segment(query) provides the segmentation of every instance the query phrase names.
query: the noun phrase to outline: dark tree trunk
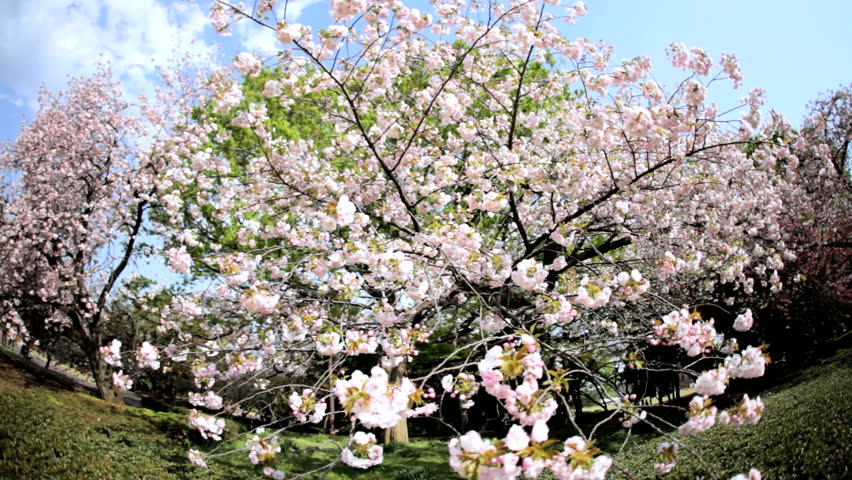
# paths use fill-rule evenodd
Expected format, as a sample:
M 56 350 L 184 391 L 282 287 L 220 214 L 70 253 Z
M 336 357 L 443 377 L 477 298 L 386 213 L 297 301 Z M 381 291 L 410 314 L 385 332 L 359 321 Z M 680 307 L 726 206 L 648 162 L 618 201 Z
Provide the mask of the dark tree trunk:
M 31 348 L 33 341 L 28 339 L 22 342 L 19 353 L 22 358 L 29 360 L 31 359 Z
M 575 411 L 575 416 L 582 416 L 583 410 L 582 412 L 583 407 L 581 386 L 581 382 L 579 378 L 572 378 L 569 384 L 569 396 L 573 407 Z
M 109 402 L 116 403 L 123 403 L 123 394 L 114 387 L 110 373 L 111 367 L 104 361 L 96 343 L 88 342 L 84 342 L 83 348 L 85 352 L 96 387 L 100 398 Z

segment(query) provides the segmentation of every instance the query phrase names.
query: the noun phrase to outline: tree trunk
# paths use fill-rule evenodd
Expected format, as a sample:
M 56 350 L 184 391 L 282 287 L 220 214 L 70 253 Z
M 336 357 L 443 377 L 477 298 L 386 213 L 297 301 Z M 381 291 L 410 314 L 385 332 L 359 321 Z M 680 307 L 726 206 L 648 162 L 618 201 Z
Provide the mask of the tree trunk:
M 98 347 L 87 342 L 85 342 L 84 348 L 90 368 L 98 393 L 99 398 L 114 403 L 123 403 L 123 394 L 114 388 L 110 372 L 110 367 L 103 359 Z
M 583 412 L 583 407 L 581 386 L 581 382 L 579 378 L 572 378 L 569 382 L 569 394 L 570 400 L 575 411 L 575 416 L 582 416 Z
M 33 347 L 35 345 L 36 339 L 32 336 L 28 335 L 23 341 L 20 347 L 19 353 L 21 357 L 28 360 L 32 360 L 31 356 Z
M 409 442 L 407 419 L 403 418 L 392 428 L 384 430 L 384 444 L 388 444 L 392 442 L 405 443 Z M 406 373 L 405 362 L 403 360 L 400 364 L 392 368 L 389 377 L 389 383 L 393 385 L 398 385 Z
M 384 431 L 384 444 L 388 444 L 392 442 L 405 443 L 409 442 L 407 419 L 402 419 L 393 427 Z
M 461 431 L 467 431 L 468 429 L 469 417 L 468 413 L 468 409 L 464 408 L 460 408 L 460 419 Z
M 335 395 L 330 395 L 328 402 L 328 410 L 324 422 L 325 431 L 333 434 L 337 433 L 335 426 L 336 407 L 335 400 Z M 334 391 L 333 386 L 334 382 L 333 367 L 333 357 L 329 357 L 328 374 L 330 391 Z

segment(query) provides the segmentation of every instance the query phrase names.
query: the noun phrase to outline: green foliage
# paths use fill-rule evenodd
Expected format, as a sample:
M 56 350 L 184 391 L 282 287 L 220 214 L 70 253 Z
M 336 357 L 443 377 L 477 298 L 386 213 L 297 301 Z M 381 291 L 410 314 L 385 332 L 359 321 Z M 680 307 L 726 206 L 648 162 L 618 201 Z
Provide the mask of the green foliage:
M 436 342 L 419 345 L 418 349 L 420 353 L 417 358 L 417 362 L 410 366 L 411 371 L 415 374 L 424 374 L 445 360 L 456 350 L 456 346 L 449 342 Z M 462 354 L 451 360 L 463 359 Z
M 265 126 L 273 132 L 272 136 L 283 144 L 292 140 L 306 139 L 318 146 L 328 146 L 335 131 L 329 123 L 318 120 L 328 111 L 336 109 L 336 92 L 329 90 L 297 96 L 290 94 L 292 87 L 284 86 L 281 97 L 293 100 L 289 105 L 283 106 L 278 98 L 266 98 L 263 93 L 266 82 L 282 77 L 280 70 L 265 70 L 255 78 L 247 78 L 242 82 L 243 99 L 237 111 L 247 111 L 252 104 L 265 106 L 269 115 Z M 200 235 L 196 246 L 187 246 L 187 252 L 196 258 L 202 258 L 214 251 L 229 252 L 244 252 L 246 239 L 239 236 L 246 222 L 253 221 L 265 226 L 274 221 L 267 213 L 245 214 L 236 221 L 223 221 L 210 198 L 201 201 L 198 195 L 202 188 L 195 182 L 170 191 L 184 202 L 182 223 L 184 227 L 191 227 Z M 212 176 L 222 178 L 215 181 L 214 185 L 221 185 L 222 179 L 237 181 L 251 175 L 248 171 L 249 164 L 267 162 L 276 152 L 257 148 L 257 133 L 252 129 L 232 125 L 235 113 L 217 113 L 211 105 L 195 108 L 193 115 L 195 120 L 215 124 L 222 136 L 204 146 L 215 156 L 227 159 L 229 170 Z M 198 278 L 206 278 L 219 272 L 215 264 L 193 264 L 192 275 L 183 279 L 187 285 Z M 343 174 L 353 165 L 347 157 L 332 160 L 332 167 Z M 151 219 L 156 223 L 168 224 L 170 219 L 161 208 L 150 211 Z M 253 243 L 253 250 L 275 246 L 261 236 L 249 235 Z M 298 249 L 288 249 L 287 254 L 297 263 L 300 257 Z M 234 199 L 234 209 L 245 207 L 240 199 Z M 274 251 L 268 254 L 274 256 L 282 253 Z M 167 248 L 175 244 L 166 241 Z

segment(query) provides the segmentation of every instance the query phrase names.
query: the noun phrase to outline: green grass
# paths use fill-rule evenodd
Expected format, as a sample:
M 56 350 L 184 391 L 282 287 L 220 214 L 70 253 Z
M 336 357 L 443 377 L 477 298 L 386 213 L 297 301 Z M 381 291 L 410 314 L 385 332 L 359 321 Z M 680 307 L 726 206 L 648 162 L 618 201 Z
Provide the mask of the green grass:
M 448 466 L 447 440 L 425 440 L 414 440 L 407 444 L 393 443 L 384 446 L 384 460 L 381 465 L 365 470 L 354 469 L 343 464 L 336 465 L 324 478 L 331 480 L 340 480 L 354 478 L 362 480 L 423 480 L 434 479 L 438 480 L 458 478 Z M 282 448 L 282 455 L 277 467 L 284 471 L 293 473 L 311 471 L 322 467 L 338 459 L 340 449 L 329 441 L 334 441 L 345 446 L 345 438 L 318 434 L 300 436 L 290 435 L 280 441 Z
M 107 403 L 85 394 L 46 388 L 11 388 L 0 383 L 0 479 L 222 479 L 262 479 L 261 467 L 250 465 L 245 451 L 211 458 L 209 471 L 192 466 L 185 457 L 189 448 L 216 453 L 243 446 L 237 435 L 246 428 L 228 420 L 224 445 L 204 441 L 188 429 L 185 412 L 161 412 Z M 762 396 L 767 406 L 763 420 L 756 426 L 718 427 L 694 438 L 674 437 L 702 453 L 703 463 L 683 451 L 678 465 L 665 478 L 674 480 L 719 478 L 725 480 L 754 466 L 763 471 L 767 480 L 852 478 L 848 465 L 852 450 L 852 354 L 846 352 L 825 365 L 806 370 L 796 380 Z M 322 478 L 333 480 L 440 480 L 457 478 L 448 467 L 445 440 L 416 440 L 410 443 L 385 445 L 385 463 L 364 471 L 338 464 Z M 282 453 L 277 457 L 276 468 L 292 473 L 311 471 L 336 460 L 343 437 L 292 434 L 281 438 Z M 631 439 L 624 451 L 616 455 L 616 462 L 636 478 L 653 479 L 654 450 L 662 438 L 648 436 Z M 599 440 L 600 447 L 612 452 L 622 444 L 615 436 Z M 613 478 L 620 478 L 615 468 Z
M 764 478 L 774 480 L 796 480 L 813 479 L 827 480 L 852 478 L 852 353 L 846 350 L 824 365 L 805 370 L 793 381 L 762 395 L 766 408 L 762 419 L 756 426 L 719 426 L 694 437 L 673 436 L 679 441 L 701 453 L 702 461 L 693 457 L 682 449 L 679 462 L 669 474 L 661 478 L 672 480 L 729 478 L 738 473 L 746 473 L 751 468 L 762 470 Z M 637 478 L 647 479 L 656 477 L 652 470 L 655 461 L 654 450 L 664 438 L 655 437 L 632 444 L 616 457 L 616 461 Z M 614 474 L 613 478 L 629 478 Z
M 192 443 L 184 414 L 158 412 L 110 404 L 81 393 L 58 392 L 40 388 L 1 392 L 0 395 L 0 477 L 4 479 L 164 479 L 239 479 L 248 478 L 242 464 L 227 458 L 207 471 L 195 468 L 186 459 L 186 452 Z
M 225 443 L 204 442 L 188 428 L 186 412 L 161 412 L 108 403 L 85 394 L 40 388 L 23 389 L 0 389 L 0 470 L 0 479 L 155 479 L 159 480 L 206 479 L 228 480 L 263 478 L 261 467 L 250 465 L 246 451 L 215 457 L 208 462 L 210 470 L 194 467 L 185 457 L 189 447 L 213 453 L 244 447 L 244 442 L 235 435 L 246 428 L 232 421 L 227 422 Z M 455 478 L 448 466 L 446 440 L 416 440 L 408 444 L 387 444 L 384 464 L 367 470 L 357 470 L 340 463 L 323 477 L 330 480 L 356 478 L 366 480 L 414 480 Z M 345 444 L 345 438 L 323 435 L 293 435 L 280 438 L 282 452 L 277 458 L 276 467 L 293 474 L 318 469 L 337 459 L 340 451 L 330 440 Z
M 146 409 L 111 404 L 81 393 L 59 392 L 41 388 L 0 391 L 0 464 L 0 479 L 164 479 L 233 479 L 262 478 L 261 466 L 251 466 L 245 451 L 215 457 L 209 461 L 209 471 L 191 465 L 185 457 L 189 447 L 211 452 L 224 452 L 245 445 L 233 435 L 245 428 L 232 421 L 227 422 L 226 432 L 233 440 L 218 444 L 204 442 L 188 429 L 186 413 L 158 412 Z M 330 480 L 354 478 L 366 480 L 389 480 L 448 479 L 455 478 L 447 465 L 445 440 L 416 440 L 408 444 L 390 444 L 385 447 L 385 461 L 382 465 L 361 471 L 339 463 L 323 477 Z M 321 468 L 337 459 L 340 451 L 332 442 L 345 443 L 345 438 L 322 435 L 294 435 L 281 437 L 282 452 L 277 459 L 277 467 L 289 473 L 301 473 Z

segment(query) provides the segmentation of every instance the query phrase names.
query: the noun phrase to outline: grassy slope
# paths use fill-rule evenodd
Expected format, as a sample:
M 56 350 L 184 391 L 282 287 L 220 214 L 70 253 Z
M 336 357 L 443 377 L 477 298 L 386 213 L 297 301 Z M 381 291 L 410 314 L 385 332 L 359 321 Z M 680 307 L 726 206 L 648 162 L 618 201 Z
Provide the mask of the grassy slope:
M 156 412 L 151 410 L 107 403 L 82 392 L 71 390 L 63 380 L 42 369 L 32 369 L 0 352 L 0 479 L 154 479 L 158 480 L 207 479 L 227 480 L 264 478 L 260 466 L 251 466 L 245 451 L 219 457 L 209 461 L 210 469 L 204 470 L 191 465 L 185 456 L 190 447 L 208 452 L 218 444 L 204 442 L 188 429 L 186 412 Z M 455 479 L 446 463 L 446 441 L 421 440 L 404 445 L 396 444 L 386 446 L 385 464 L 365 471 L 356 470 L 340 464 L 324 477 L 329 480 L 355 478 L 367 480 Z M 339 449 L 327 442 L 331 437 L 320 435 L 293 435 L 281 440 L 282 450 L 277 467 L 290 472 L 305 472 L 321 467 L 338 457 Z M 226 435 L 244 430 L 238 423 L 227 421 Z M 217 450 L 222 452 L 245 445 L 228 441 Z M 342 436 L 330 439 L 343 441 Z
M 194 442 L 196 436 L 186 428 L 186 414 L 160 412 L 106 403 L 85 394 L 64 390 L 54 383 L 47 387 L 34 386 L 49 380 L 22 373 L 3 362 L 0 369 L 0 479 L 63 478 L 84 479 L 242 479 L 261 478 L 260 468 L 249 465 L 244 451 L 210 461 L 211 470 L 195 469 L 184 457 L 189 447 L 208 450 L 214 445 Z M 764 471 L 766 479 L 831 479 L 852 478 L 848 465 L 852 450 L 852 356 L 848 351 L 830 364 L 805 371 L 796 382 L 763 396 L 768 409 L 760 425 L 742 427 L 718 427 L 696 438 L 680 439 L 701 450 L 707 466 L 685 454 L 667 479 L 724 478 L 756 467 Z M 446 442 L 420 440 L 407 445 L 392 444 L 386 447 L 385 464 L 363 472 L 339 464 L 325 479 L 400 480 L 445 479 L 455 478 L 446 464 Z M 277 467 L 290 472 L 304 472 L 323 465 L 337 456 L 337 448 L 327 444 L 328 435 L 289 436 L 281 441 L 284 450 Z M 634 473 L 634 478 L 652 478 L 653 450 L 661 438 L 636 441 L 616 458 L 619 464 Z M 230 421 L 227 430 L 233 434 L 241 427 Z M 229 447 L 241 446 L 230 442 Z
M 852 353 L 846 350 L 824 365 L 805 370 L 793 381 L 762 395 L 766 408 L 763 418 L 757 425 L 740 427 L 718 426 L 698 436 L 686 438 L 676 435 L 676 439 L 701 452 L 704 463 L 683 452 L 677 466 L 664 478 L 668 480 L 721 478 L 726 480 L 736 473 L 744 473 L 753 467 L 762 471 L 765 479 L 778 480 L 818 479 L 823 480 L 852 478 Z M 632 445 L 615 459 L 637 478 L 647 479 L 657 477 L 652 471 L 654 459 L 649 455 L 664 438 L 651 438 Z

